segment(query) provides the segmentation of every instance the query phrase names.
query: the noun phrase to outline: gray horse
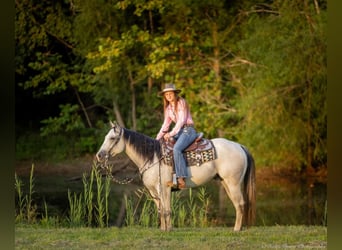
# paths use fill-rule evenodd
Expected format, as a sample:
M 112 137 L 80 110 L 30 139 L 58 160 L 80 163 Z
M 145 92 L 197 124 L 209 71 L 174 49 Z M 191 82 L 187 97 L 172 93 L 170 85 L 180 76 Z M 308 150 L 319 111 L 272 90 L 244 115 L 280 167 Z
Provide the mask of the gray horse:
M 211 140 L 216 150 L 217 159 L 203 163 L 201 166 L 190 166 L 187 168 L 190 177 L 186 181 L 186 186 L 190 188 L 197 187 L 206 183 L 214 178 L 219 178 L 234 206 L 236 211 L 236 217 L 234 231 L 241 231 L 243 224 L 251 225 L 254 221 L 255 217 L 255 172 L 254 159 L 245 147 L 235 142 L 222 138 L 216 138 Z M 143 183 L 151 195 L 157 207 L 160 218 L 160 226 L 162 231 L 168 231 L 172 229 L 171 216 L 171 187 L 167 187 L 167 182 L 172 180 L 172 176 L 173 168 L 164 164 L 160 142 L 143 134 L 123 128 L 116 123 L 111 123 L 111 128 L 105 137 L 104 142 L 96 155 L 98 162 L 103 162 L 110 156 L 114 157 L 117 154 L 125 151 L 127 155 L 135 164 L 138 168 L 142 177 Z

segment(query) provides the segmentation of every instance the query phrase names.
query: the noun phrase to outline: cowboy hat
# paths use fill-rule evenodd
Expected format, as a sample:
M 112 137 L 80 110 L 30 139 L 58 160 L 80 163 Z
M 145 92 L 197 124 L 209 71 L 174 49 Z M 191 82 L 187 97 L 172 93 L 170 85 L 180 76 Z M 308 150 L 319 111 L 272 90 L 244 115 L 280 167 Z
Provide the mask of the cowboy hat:
M 180 93 L 181 91 L 180 89 L 176 89 L 175 85 L 170 83 L 166 83 L 168 84 L 165 84 L 164 89 L 158 93 L 159 96 L 163 95 L 165 92 L 169 92 L 172 91 L 176 93 Z

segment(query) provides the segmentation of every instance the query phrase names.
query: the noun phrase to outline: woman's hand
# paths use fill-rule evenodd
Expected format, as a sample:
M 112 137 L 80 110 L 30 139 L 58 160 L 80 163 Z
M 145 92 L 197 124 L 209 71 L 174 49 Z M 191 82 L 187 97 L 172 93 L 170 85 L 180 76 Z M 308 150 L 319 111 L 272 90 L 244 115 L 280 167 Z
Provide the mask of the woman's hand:
M 170 137 L 169 133 L 167 133 L 164 135 L 164 139 L 167 141 L 168 141 Z

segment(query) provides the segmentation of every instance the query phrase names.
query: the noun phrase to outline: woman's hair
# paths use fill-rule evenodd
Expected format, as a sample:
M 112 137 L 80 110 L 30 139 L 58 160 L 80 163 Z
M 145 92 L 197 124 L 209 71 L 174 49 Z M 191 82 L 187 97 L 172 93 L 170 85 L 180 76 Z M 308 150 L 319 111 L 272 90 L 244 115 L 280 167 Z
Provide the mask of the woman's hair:
M 179 110 L 178 109 L 178 102 L 180 99 L 184 100 L 187 111 L 189 108 L 188 104 L 185 99 L 179 96 L 178 93 L 174 92 L 176 100 L 175 107 L 175 111 Z M 169 101 L 166 100 L 165 95 L 163 98 L 164 114 L 168 105 L 169 105 Z
M 165 112 L 168 105 L 169 105 L 169 101 L 167 101 L 167 100 L 164 95 L 163 100 L 164 112 Z M 177 108 L 178 102 L 181 97 L 175 92 L 174 93 L 176 99 L 175 110 L 177 110 Z

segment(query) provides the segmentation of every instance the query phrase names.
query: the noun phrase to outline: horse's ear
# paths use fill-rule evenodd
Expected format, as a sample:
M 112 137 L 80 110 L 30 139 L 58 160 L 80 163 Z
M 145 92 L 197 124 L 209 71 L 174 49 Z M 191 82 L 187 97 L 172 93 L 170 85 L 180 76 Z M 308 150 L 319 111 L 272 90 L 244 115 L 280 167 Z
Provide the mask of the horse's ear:
M 115 120 L 114 122 L 114 124 L 111 120 L 110 123 L 110 124 L 113 129 L 117 124 Z
M 120 127 L 118 123 L 115 121 L 114 122 L 110 121 L 110 124 L 112 128 L 119 127 Z

